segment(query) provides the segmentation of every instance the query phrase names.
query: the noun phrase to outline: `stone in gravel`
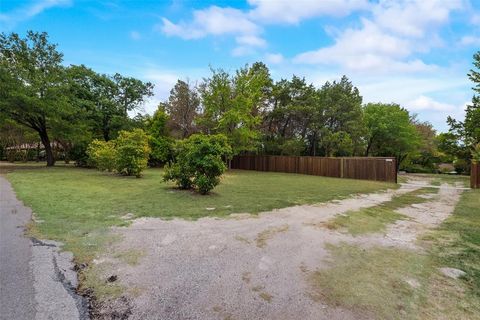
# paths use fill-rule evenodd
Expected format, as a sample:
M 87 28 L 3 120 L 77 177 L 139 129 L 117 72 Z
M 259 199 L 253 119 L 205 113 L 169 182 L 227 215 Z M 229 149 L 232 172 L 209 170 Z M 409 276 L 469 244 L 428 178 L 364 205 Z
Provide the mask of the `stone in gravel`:
M 128 213 L 124 215 L 120 218 L 124 220 L 129 220 L 133 218 L 134 218 L 134 214 L 132 213 Z
M 444 274 L 444 275 L 451 278 L 456 279 L 466 274 L 465 272 L 459 269 L 453 268 L 446 267 L 438 269 Z
M 419 288 L 421 286 L 419 282 L 418 281 L 418 280 L 411 278 L 409 278 L 405 280 L 412 288 Z
M 115 282 L 118 278 L 118 276 L 117 275 L 113 275 L 109 277 L 108 277 L 107 281 L 110 282 Z

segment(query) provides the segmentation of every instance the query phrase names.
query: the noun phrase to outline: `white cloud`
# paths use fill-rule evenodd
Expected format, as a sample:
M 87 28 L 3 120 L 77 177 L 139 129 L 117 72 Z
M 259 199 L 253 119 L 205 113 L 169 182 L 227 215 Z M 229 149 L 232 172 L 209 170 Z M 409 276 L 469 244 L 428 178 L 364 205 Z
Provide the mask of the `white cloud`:
M 300 0 L 296 1 L 280 0 L 276 1 L 270 0 L 248 0 L 249 4 L 254 7 L 250 12 L 250 16 L 254 19 L 262 23 L 283 23 L 296 24 L 305 19 L 317 16 L 334 16 L 338 17 L 347 15 L 356 10 L 368 8 L 368 0 L 319 0 L 315 1 L 309 0 Z
M 378 25 L 387 30 L 391 31 L 400 35 L 418 38 L 424 37 L 429 30 L 448 21 L 450 12 L 463 7 L 463 0 L 417 0 L 411 1 L 383 0 L 373 9 L 374 19 Z
M 267 42 L 259 36 L 262 30 L 242 11 L 234 8 L 222 8 L 215 5 L 203 10 L 197 10 L 193 12 L 193 20 L 190 22 L 180 22 L 176 24 L 165 18 L 162 18 L 162 24 L 155 27 L 155 29 L 159 30 L 168 36 L 177 36 L 185 40 L 198 39 L 206 37 L 210 35 L 216 36 L 223 35 L 236 35 L 235 40 L 238 46 L 231 51 L 233 56 L 243 56 L 255 53 L 255 48 L 266 48 Z
M 368 19 L 362 19 L 362 28 L 358 29 L 347 29 L 336 39 L 336 43 L 332 46 L 323 48 L 313 51 L 306 52 L 298 55 L 294 58 L 294 62 L 298 63 L 315 64 L 334 64 L 343 66 L 346 70 L 361 71 L 403 71 L 407 72 L 424 71 L 432 68 L 417 59 L 407 59 L 412 53 L 414 49 L 412 44 L 408 39 L 400 38 L 384 32 L 380 27 Z
M 455 109 L 456 107 L 454 105 L 437 101 L 429 97 L 422 95 L 407 104 L 408 109 L 414 111 L 426 110 L 429 111 L 450 111 Z
M 145 103 L 144 108 L 147 113 L 152 114 L 157 108 L 159 103 L 166 100 L 168 98 L 170 90 L 171 90 L 179 78 L 179 75 L 175 73 L 157 69 L 151 68 L 140 72 L 140 76 L 143 80 L 152 82 L 155 86 L 154 87 L 154 96 L 152 97 Z
M 236 46 L 231 52 L 232 56 L 237 57 L 241 57 L 251 55 L 255 53 L 255 49 L 251 47 L 247 46 Z
M 465 46 L 476 45 L 476 46 L 480 45 L 480 37 L 469 35 L 465 35 L 467 36 L 463 36 L 460 41 L 460 44 Z
M 136 31 L 131 31 L 129 34 L 130 38 L 134 40 L 140 40 L 142 37 L 140 33 Z
M 333 45 L 315 50 L 302 53 L 294 57 L 294 62 L 300 63 L 325 65 L 334 64 L 339 66 L 348 71 L 363 71 L 384 73 L 393 72 L 416 72 L 434 70 L 436 66 L 426 64 L 413 54 L 428 52 L 431 48 L 439 45 L 442 41 L 437 34 L 438 27 L 448 21 L 449 13 L 453 10 L 461 8 L 461 0 L 451 0 L 447 1 L 433 0 L 428 1 L 420 0 L 401 1 L 383 0 L 372 8 L 373 15 L 371 19 L 361 18 L 361 28 L 349 28 L 337 34 Z
M 317 1 L 303 0 L 295 2 L 283 0 L 278 1 L 264 0 L 248 0 L 253 9 L 243 11 L 236 8 L 212 6 L 205 9 L 193 11 L 193 17 L 191 21 L 182 21 L 175 23 L 164 17 L 161 23 L 153 28 L 169 36 L 175 36 L 187 40 L 204 38 L 208 36 L 235 35 L 238 46 L 231 51 L 234 56 L 242 56 L 256 52 L 255 48 L 263 48 L 267 47 L 266 41 L 258 35 L 262 32 L 261 23 L 297 23 L 303 19 L 324 15 L 339 16 L 347 15 L 355 10 L 368 7 L 368 0 L 327 0 Z
M 71 5 L 72 1 L 70 0 L 38 0 L 40 1 L 35 1 L 30 5 L 21 7 L 9 13 L 2 13 L 0 16 L 0 21 L 2 22 L 1 29 L 10 29 L 20 22 L 25 21 L 34 17 L 46 10 L 55 7 L 61 7 Z
M 283 62 L 284 60 L 284 58 L 282 54 L 278 53 L 267 53 L 265 56 L 265 60 L 267 63 L 274 64 L 278 64 Z
M 196 39 L 205 37 L 209 35 L 237 34 L 244 35 L 251 35 L 259 33 L 260 29 L 255 23 L 250 20 L 243 11 L 232 8 L 222 8 L 215 5 L 203 10 L 195 10 L 193 13 L 193 20 L 190 22 L 180 22 L 176 24 L 165 18 L 162 19 L 163 24 L 155 27 L 168 36 L 177 36 L 184 39 Z
M 470 21 L 471 24 L 476 25 L 480 25 L 480 13 L 475 13 L 473 14 L 472 15 Z
M 241 45 L 244 45 L 254 47 L 262 47 L 260 48 L 266 47 L 267 44 L 265 40 L 257 36 L 253 35 L 242 35 L 244 36 L 240 36 L 236 37 L 236 42 Z

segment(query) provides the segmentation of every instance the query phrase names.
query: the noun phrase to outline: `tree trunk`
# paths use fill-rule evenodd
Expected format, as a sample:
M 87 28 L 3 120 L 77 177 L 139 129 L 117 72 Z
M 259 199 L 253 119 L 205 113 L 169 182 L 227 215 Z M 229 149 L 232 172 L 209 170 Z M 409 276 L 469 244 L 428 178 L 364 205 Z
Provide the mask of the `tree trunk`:
M 370 152 L 371 146 L 372 148 L 373 140 L 375 138 L 371 137 L 368 141 L 366 151 L 365 156 L 368 157 Z
M 371 145 L 372 144 L 368 143 L 367 146 L 365 154 L 366 158 L 367 157 L 369 156 Z
M 36 157 L 36 162 L 39 162 L 40 160 L 40 142 L 38 142 L 37 144 L 37 148 L 36 152 L 37 150 Z
M 47 132 L 46 128 L 43 128 L 38 131 L 43 145 L 44 145 L 46 156 L 47 162 L 47 167 L 54 166 L 55 162 L 55 160 L 49 138 Z

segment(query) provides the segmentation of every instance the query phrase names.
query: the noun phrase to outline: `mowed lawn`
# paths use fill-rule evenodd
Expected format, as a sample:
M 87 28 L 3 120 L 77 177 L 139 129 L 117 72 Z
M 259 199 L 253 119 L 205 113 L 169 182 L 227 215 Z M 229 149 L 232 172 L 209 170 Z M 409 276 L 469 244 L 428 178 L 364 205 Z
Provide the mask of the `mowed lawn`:
M 303 175 L 234 170 L 226 173 L 222 179 L 221 183 L 210 195 L 204 196 L 189 191 L 174 189 L 175 185 L 162 182 L 162 169 L 148 169 L 140 179 L 99 172 L 95 170 L 70 167 L 57 167 L 20 170 L 15 170 L 7 175 L 20 199 L 35 212 L 37 223 L 31 225 L 31 233 L 37 237 L 57 240 L 65 243 L 65 249 L 73 251 L 78 262 L 86 262 L 93 258 L 95 253 L 108 238 L 107 227 L 128 224 L 122 217 L 129 214 L 135 217 L 151 217 L 196 219 L 207 216 L 225 216 L 232 213 L 254 213 L 301 204 L 312 204 L 342 198 L 357 193 L 367 193 L 389 188 L 396 188 L 395 184 L 358 180 L 340 179 Z

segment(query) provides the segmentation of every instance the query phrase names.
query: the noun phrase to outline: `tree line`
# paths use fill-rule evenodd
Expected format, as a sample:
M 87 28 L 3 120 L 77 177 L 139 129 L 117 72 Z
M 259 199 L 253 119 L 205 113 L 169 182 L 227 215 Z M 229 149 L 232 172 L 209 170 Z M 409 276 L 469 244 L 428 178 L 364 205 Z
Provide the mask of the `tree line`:
M 210 75 L 196 83 L 180 80 L 174 85 L 167 100 L 161 103 L 153 115 L 142 113 L 142 106 L 153 94 L 153 84 L 117 74 L 113 75 L 100 74 L 85 66 L 63 66 L 63 58 L 56 45 L 49 43 L 47 34 L 29 31 L 24 39 L 13 33 L 0 35 L 1 54 L 0 59 L 0 105 L 1 115 L 0 138 L 4 142 L 8 133 L 25 132 L 24 138 L 35 133 L 44 146 L 48 165 L 53 165 L 55 160 L 50 141 L 56 141 L 62 145 L 64 151 L 61 156 L 82 163 L 89 143 L 94 139 L 114 140 L 120 131 L 139 128 L 148 133 L 151 149 L 150 164 L 164 164 L 174 157 L 175 141 L 187 138 L 194 134 L 224 134 L 232 149 L 232 154 L 253 153 L 277 155 L 343 156 L 396 156 L 401 167 L 413 171 L 433 171 L 436 163 L 456 161 L 467 169 L 471 149 L 479 140 L 478 99 L 475 95 L 464 122 L 448 119 L 451 128 L 450 132 L 438 135 L 429 122 L 423 122 L 405 108 L 395 103 L 364 103 L 359 91 L 346 76 L 331 82 L 327 82 L 318 88 L 301 77 L 294 76 L 289 79 L 273 80 L 267 67 L 262 61 L 247 65 L 231 73 L 223 69 L 211 69 Z M 476 93 L 480 92 L 480 75 L 473 69 L 469 77 L 476 83 Z M 478 53 L 474 67 L 480 68 Z M 128 116 L 137 111 L 136 117 Z

